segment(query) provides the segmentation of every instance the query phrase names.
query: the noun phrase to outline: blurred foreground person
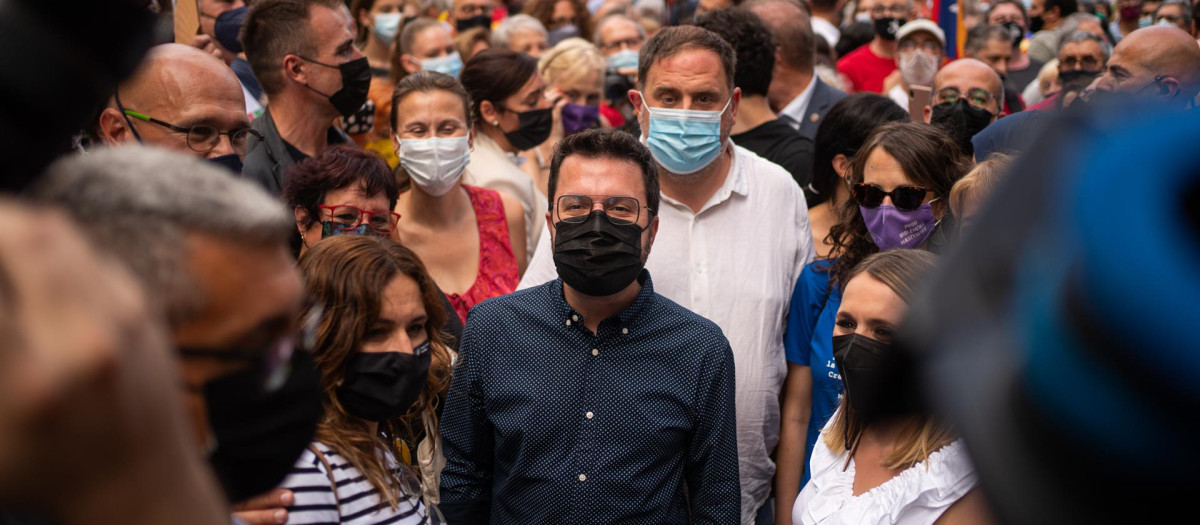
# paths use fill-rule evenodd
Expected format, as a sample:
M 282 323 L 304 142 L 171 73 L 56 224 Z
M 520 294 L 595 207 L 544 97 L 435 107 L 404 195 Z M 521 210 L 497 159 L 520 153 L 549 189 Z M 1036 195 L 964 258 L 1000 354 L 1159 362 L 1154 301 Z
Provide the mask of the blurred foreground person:
M 152 48 L 134 76 L 121 83 L 113 92 L 107 106 L 100 114 L 93 131 L 100 142 L 111 146 L 136 143 L 159 146 L 210 160 L 236 174 L 240 173 L 250 137 L 259 133 L 251 129 L 241 88 L 234 73 L 221 61 L 193 47 L 171 43 Z
M 408 525 L 442 523 L 433 505 L 437 500 L 437 473 L 443 460 L 438 449 L 436 404 L 450 381 L 451 354 L 439 331 L 445 320 L 440 294 L 414 253 L 388 239 L 366 236 L 331 238 L 305 253 L 300 262 L 311 304 L 336 305 L 336 313 L 315 332 L 313 356 L 320 373 L 324 413 L 313 443 L 303 452 L 283 486 L 296 493 L 295 503 L 289 508 L 289 523 L 395 524 Z M 421 465 L 418 473 L 400 463 L 415 451 Z
M 60 206 L 76 219 L 93 242 L 128 266 L 153 301 L 154 312 L 165 317 L 180 360 L 179 394 L 188 409 L 197 448 L 208 452 L 208 457 L 230 500 L 236 503 L 271 489 L 282 480 L 311 437 L 320 413 L 319 393 L 310 355 L 297 342 L 296 316 L 301 306 L 302 286 L 286 243 L 294 223 L 278 201 L 248 182 L 241 181 L 202 161 L 168 151 L 132 146 L 105 150 L 63 160 L 53 166 L 32 193 L 33 198 Z
M 97 253 L 74 226 L 59 213 L 0 201 L 0 220 L 7 226 L 0 235 L 0 332 L 5 342 L 0 353 L 0 507 L 36 515 L 61 525 L 156 524 L 214 525 L 228 523 L 226 504 L 208 467 L 204 465 L 179 402 L 178 378 L 161 312 L 147 307 L 142 290 L 125 269 Z M 9 522 L 0 512 L 0 522 Z
M 950 425 L 922 409 L 910 371 L 893 339 L 918 288 L 935 267 L 935 256 L 919 250 L 893 250 L 872 255 L 857 265 L 848 277 L 833 333 L 834 359 L 846 389 L 837 412 L 822 430 L 811 459 L 813 476 L 796 501 L 792 522 L 798 525 L 884 523 L 922 524 L 987 523 L 981 492 L 974 490 L 978 480 L 965 448 Z
M 645 264 L 659 228 L 658 171 L 649 150 L 630 135 L 616 130 L 589 130 L 563 139 L 553 158 L 549 187 L 555 204 L 544 216 L 550 230 L 558 278 L 534 288 L 480 303 L 469 316 L 441 427 L 447 463 L 442 473 L 442 509 L 451 524 L 504 523 L 661 523 L 734 524 L 739 518 L 737 446 L 734 407 L 734 362 L 728 342 L 717 326 L 656 293 Z

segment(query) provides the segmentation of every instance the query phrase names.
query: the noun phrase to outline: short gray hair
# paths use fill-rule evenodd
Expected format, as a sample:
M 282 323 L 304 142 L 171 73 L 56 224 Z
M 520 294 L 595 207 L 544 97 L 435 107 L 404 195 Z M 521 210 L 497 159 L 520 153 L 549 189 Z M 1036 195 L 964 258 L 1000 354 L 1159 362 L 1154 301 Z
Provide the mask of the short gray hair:
M 176 326 L 203 309 L 206 299 L 199 296 L 194 277 L 189 272 L 186 236 L 196 233 L 214 236 L 227 241 L 254 246 L 275 243 L 284 248 L 296 225 L 284 205 L 254 184 L 235 178 L 220 168 L 193 156 L 166 150 L 133 145 L 102 149 L 83 155 L 76 155 L 54 162 L 31 192 L 32 199 L 63 208 L 99 248 L 110 252 L 124 263 L 143 285 L 149 298 L 158 301 L 172 326 Z
M 601 48 L 603 44 L 601 37 L 601 31 L 604 26 L 615 20 L 622 19 L 631 23 L 635 26 L 640 37 L 644 40 L 647 37 L 645 29 L 642 24 L 636 21 L 622 13 L 616 12 L 607 15 L 595 23 L 593 31 L 593 44 Z
M 1103 22 L 1099 17 L 1093 14 L 1085 12 L 1075 12 L 1064 18 L 1062 24 L 1058 30 L 1059 35 L 1068 35 L 1078 30 L 1079 26 L 1086 22 L 1094 22 L 1098 24 L 1103 28 Z
M 1077 30 L 1070 33 L 1066 33 L 1060 40 L 1056 55 L 1061 54 L 1063 47 L 1068 44 L 1090 41 L 1097 42 L 1100 46 L 1105 64 L 1111 56 L 1112 52 L 1112 47 L 1105 39 L 1086 31 Z
M 491 42 L 493 46 L 506 49 L 514 35 L 524 32 L 538 32 L 544 36 L 548 35 L 547 31 L 542 23 L 532 16 L 525 14 L 517 14 L 506 18 L 496 27 L 491 36 Z

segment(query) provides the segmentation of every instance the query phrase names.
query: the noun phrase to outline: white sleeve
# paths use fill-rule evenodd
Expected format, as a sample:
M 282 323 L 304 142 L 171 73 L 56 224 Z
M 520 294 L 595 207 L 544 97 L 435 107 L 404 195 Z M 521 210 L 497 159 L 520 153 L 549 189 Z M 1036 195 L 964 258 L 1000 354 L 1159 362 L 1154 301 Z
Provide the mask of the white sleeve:
M 540 221 L 544 230 L 541 234 L 532 258 L 517 288 L 519 290 L 538 286 L 553 280 L 558 277 L 553 261 L 553 251 L 550 240 L 551 236 L 546 225 L 546 221 Z
M 792 184 L 795 205 L 797 209 L 795 213 L 795 226 L 794 230 L 798 236 L 796 257 L 793 265 L 790 283 L 796 283 L 804 268 L 815 259 L 815 252 L 813 244 L 813 238 L 809 219 L 807 203 L 803 192 L 798 185 Z

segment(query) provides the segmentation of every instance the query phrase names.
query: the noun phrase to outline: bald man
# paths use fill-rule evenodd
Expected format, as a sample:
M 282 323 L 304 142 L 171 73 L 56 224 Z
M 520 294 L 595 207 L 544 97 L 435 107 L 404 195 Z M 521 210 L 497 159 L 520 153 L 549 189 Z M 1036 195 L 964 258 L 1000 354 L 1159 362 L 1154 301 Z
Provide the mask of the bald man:
M 944 66 L 935 77 L 933 89 L 933 106 L 924 110 L 925 121 L 942 127 L 955 139 L 964 154 L 973 155 L 972 137 L 999 117 L 1004 97 L 1002 80 L 996 72 L 984 62 L 971 58 L 964 58 L 952 62 Z
M 100 141 L 111 146 L 136 142 L 168 148 L 208 159 L 236 172 L 241 172 L 241 157 L 245 155 L 246 139 L 252 134 L 241 87 L 234 73 L 220 60 L 196 48 L 180 44 L 170 43 L 151 48 L 135 75 L 121 83 L 106 107 L 101 113 L 95 131 Z
M 1190 35 L 1174 26 L 1153 26 L 1134 31 L 1121 40 L 1115 48 L 1109 61 L 1107 71 L 1093 82 L 1089 89 L 1098 92 L 1123 93 L 1154 97 L 1174 107 L 1185 109 L 1195 99 L 1200 89 L 1200 47 Z

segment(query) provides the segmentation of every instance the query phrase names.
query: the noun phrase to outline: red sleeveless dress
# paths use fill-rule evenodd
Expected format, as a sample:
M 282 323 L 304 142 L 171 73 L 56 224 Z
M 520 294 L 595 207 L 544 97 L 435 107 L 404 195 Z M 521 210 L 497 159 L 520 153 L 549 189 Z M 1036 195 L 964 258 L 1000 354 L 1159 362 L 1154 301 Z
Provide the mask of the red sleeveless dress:
M 484 300 L 513 292 L 516 288 L 519 280 L 517 263 L 512 249 L 504 207 L 499 193 L 495 190 L 465 185 L 461 186 L 467 191 L 472 204 L 480 237 L 480 260 L 476 279 L 470 288 L 463 294 L 446 294 L 460 319 L 464 324 L 470 308 Z

